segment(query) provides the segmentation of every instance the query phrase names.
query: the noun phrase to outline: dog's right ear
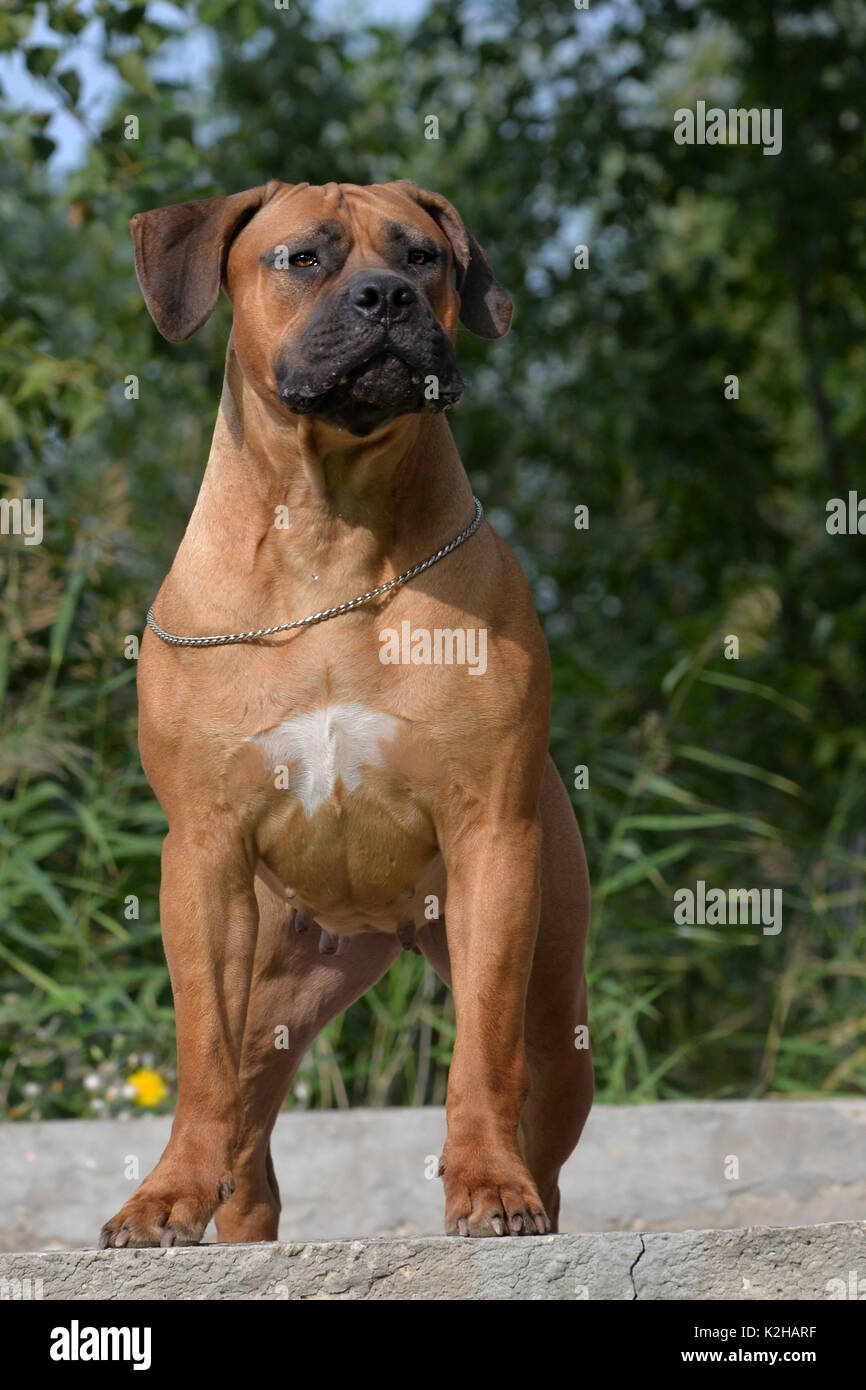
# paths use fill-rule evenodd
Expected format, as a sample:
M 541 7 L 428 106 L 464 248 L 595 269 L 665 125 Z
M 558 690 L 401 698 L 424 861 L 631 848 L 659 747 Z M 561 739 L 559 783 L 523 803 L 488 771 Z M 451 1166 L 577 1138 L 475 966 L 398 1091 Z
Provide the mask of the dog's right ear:
M 129 223 L 134 244 L 135 270 L 149 311 L 160 333 L 171 342 L 184 341 L 203 325 L 215 307 L 223 280 L 228 253 L 234 238 L 281 186 L 276 179 L 265 184 L 227 197 L 217 197 L 168 206 L 135 215 Z

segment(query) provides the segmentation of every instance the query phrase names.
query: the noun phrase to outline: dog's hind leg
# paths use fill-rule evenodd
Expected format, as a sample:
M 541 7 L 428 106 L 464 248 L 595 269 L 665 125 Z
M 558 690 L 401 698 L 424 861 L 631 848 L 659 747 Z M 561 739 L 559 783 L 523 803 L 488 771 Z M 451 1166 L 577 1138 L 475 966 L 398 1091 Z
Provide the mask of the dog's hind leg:
M 552 761 L 548 759 L 541 795 L 542 853 L 542 892 L 539 930 L 527 996 L 525 1027 L 525 1045 L 530 1078 L 529 1093 L 521 1115 L 520 1130 L 521 1148 L 554 1230 L 558 1230 L 560 1196 L 558 1185 L 559 1170 L 578 1142 L 593 1100 L 593 1069 L 587 1029 L 587 993 L 584 969 L 584 954 L 590 907 L 589 882 L 582 840 L 567 793 Z
M 243 1043 L 240 1076 L 243 1111 L 240 1132 L 232 1169 L 234 1193 L 215 1213 L 219 1241 L 251 1242 L 277 1239 L 280 1206 L 279 1191 L 270 1153 L 270 1136 L 277 1114 L 303 1056 L 313 1039 L 328 1023 L 381 978 L 401 949 L 397 938 L 373 932 L 352 937 L 347 952 L 339 956 L 320 954 L 318 930 L 299 933 L 293 928 L 294 908 L 258 878 L 256 888 L 260 918 L 252 984 Z

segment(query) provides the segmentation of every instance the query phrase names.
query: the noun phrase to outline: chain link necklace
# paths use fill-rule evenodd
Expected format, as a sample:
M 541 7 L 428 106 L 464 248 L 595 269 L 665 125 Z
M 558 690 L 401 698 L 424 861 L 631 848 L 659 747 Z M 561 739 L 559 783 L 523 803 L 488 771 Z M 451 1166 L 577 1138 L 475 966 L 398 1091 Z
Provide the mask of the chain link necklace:
M 254 631 L 231 634 L 196 637 L 186 637 L 168 632 L 156 623 L 152 604 L 147 613 L 147 624 L 157 637 L 171 645 L 185 647 L 209 647 L 243 643 L 291 630 L 311 626 L 351 611 L 392 590 L 397 589 L 435 564 L 468 540 L 478 528 L 483 518 L 483 509 L 480 500 L 475 497 L 475 514 L 471 522 L 461 533 L 432 555 L 390 580 L 344 603 L 297 620 Z

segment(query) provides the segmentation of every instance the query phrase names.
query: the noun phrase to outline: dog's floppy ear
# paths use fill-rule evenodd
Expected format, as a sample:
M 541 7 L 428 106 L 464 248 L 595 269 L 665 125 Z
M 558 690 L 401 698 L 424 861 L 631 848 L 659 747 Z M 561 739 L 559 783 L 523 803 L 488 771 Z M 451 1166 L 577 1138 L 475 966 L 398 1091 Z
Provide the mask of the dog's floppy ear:
M 227 197 L 216 197 L 168 206 L 135 215 L 130 221 L 137 277 L 148 309 L 160 333 L 172 343 L 186 340 L 208 319 L 217 302 L 230 246 L 235 236 L 281 185 L 274 181 Z
M 457 289 L 461 298 L 460 320 L 476 335 L 491 339 L 503 336 L 509 330 L 513 309 L 509 295 L 496 279 L 484 250 L 467 230 L 453 205 L 441 195 L 418 187 L 408 180 L 401 180 L 398 185 L 423 208 L 439 225 L 450 241 L 457 270 Z

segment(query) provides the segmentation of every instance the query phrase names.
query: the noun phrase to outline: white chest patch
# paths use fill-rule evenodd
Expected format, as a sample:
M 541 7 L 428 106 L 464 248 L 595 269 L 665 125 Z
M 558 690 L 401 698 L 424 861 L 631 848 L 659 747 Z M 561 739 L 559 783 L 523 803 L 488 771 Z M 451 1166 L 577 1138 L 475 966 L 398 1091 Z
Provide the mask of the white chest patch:
M 368 710 L 359 701 L 320 709 L 286 721 L 249 739 L 261 746 L 267 766 L 272 770 L 285 766 L 288 772 L 290 789 L 299 799 L 307 816 L 312 816 L 320 805 L 333 796 L 338 779 L 347 791 L 355 790 L 362 781 L 364 767 L 383 767 L 385 761 L 380 744 L 393 738 L 401 722 L 396 716 Z

